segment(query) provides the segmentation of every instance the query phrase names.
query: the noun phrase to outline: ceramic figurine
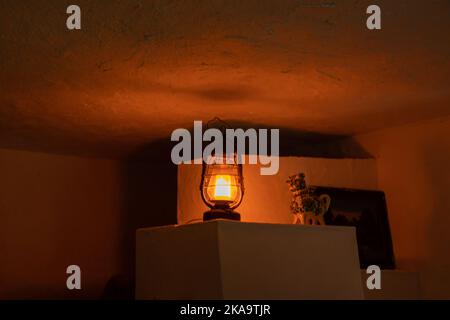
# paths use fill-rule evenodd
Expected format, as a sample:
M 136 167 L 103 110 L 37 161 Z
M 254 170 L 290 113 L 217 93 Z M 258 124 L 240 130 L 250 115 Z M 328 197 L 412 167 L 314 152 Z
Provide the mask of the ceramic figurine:
M 305 174 L 302 173 L 288 177 L 289 190 L 292 192 L 291 208 L 291 212 L 294 216 L 293 224 L 316 225 L 325 225 L 324 216 L 330 205 L 331 199 L 328 195 L 324 194 L 318 196 L 314 194 L 311 188 L 306 185 Z

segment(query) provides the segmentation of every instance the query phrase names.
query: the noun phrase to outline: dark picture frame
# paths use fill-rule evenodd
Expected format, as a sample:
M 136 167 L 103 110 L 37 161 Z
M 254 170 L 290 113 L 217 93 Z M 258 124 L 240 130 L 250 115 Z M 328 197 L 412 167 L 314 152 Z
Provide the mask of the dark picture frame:
M 345 226 L 354 226 L 356 229 L 360 267 L 365 269 L 370 265 L 376 265 L 383 269 L 395 269 L 395 261 L 385 196 L 383 191 L 338 188 L 318 186 L 310 186 L 316 195 L 327 194 L 331 197 L 331 203 L 329 209 L 324 215 L 324 220 L 327 225 Z

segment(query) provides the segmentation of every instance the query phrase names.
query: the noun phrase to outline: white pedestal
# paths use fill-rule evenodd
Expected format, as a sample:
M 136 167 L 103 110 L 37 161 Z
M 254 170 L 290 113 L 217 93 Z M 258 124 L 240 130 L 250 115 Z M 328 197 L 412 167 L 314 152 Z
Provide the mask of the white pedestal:
M 220 220 L 180 226 L 170 226 L 137 230 L 136 299 L 362 299 L 363 295 L 355 232 L 352 227 L 311 226 L 247 223 Z

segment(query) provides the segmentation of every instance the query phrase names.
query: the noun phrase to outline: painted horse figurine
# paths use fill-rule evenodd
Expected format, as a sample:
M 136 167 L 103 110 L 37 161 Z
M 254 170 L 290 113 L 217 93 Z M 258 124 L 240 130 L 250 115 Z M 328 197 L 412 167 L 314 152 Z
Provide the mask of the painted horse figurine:
M 320 195 L 321 196 L 314 195 L 312 189 L 306 186 L 305 173 L 300 173 L 289 177 L 287 181 L 289 188 L 293 196 L 291 202 L 291 211 L 294 216 L 293 224 L 316 225 L 325 225 L 324 216 L 330 205 L 331 199 L 328 195 L 324 194 Z

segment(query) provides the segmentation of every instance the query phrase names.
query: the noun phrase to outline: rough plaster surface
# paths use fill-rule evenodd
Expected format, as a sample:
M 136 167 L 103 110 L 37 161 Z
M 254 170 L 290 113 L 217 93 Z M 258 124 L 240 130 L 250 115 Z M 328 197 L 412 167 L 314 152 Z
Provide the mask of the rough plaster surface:
M 446 36 L 450 33 L 450 2 L 417 0 L 377 1 L 382 8 L 382 31 L 370 31 L 365 28 L 366 7 L 374 1 L 274 1 L 264 0 L 242 1 L 162 1 L 76 0 L 82 11 L 82 31 L 68 31 L 65 26 L 67 6 L 73 2 L 64 0 L 28 1 L 0 1 L 0 147 L 19 148 L 100 155 L 124 155 L 155 140 L 167 137 L 174 128 L 191 126 L 194 119 L 207 120 L 215 116 L 227 119 L 306 131 L 336 134 L 355 134 L 391 125 L 449 114 L 450 93 L 450 44 Z

